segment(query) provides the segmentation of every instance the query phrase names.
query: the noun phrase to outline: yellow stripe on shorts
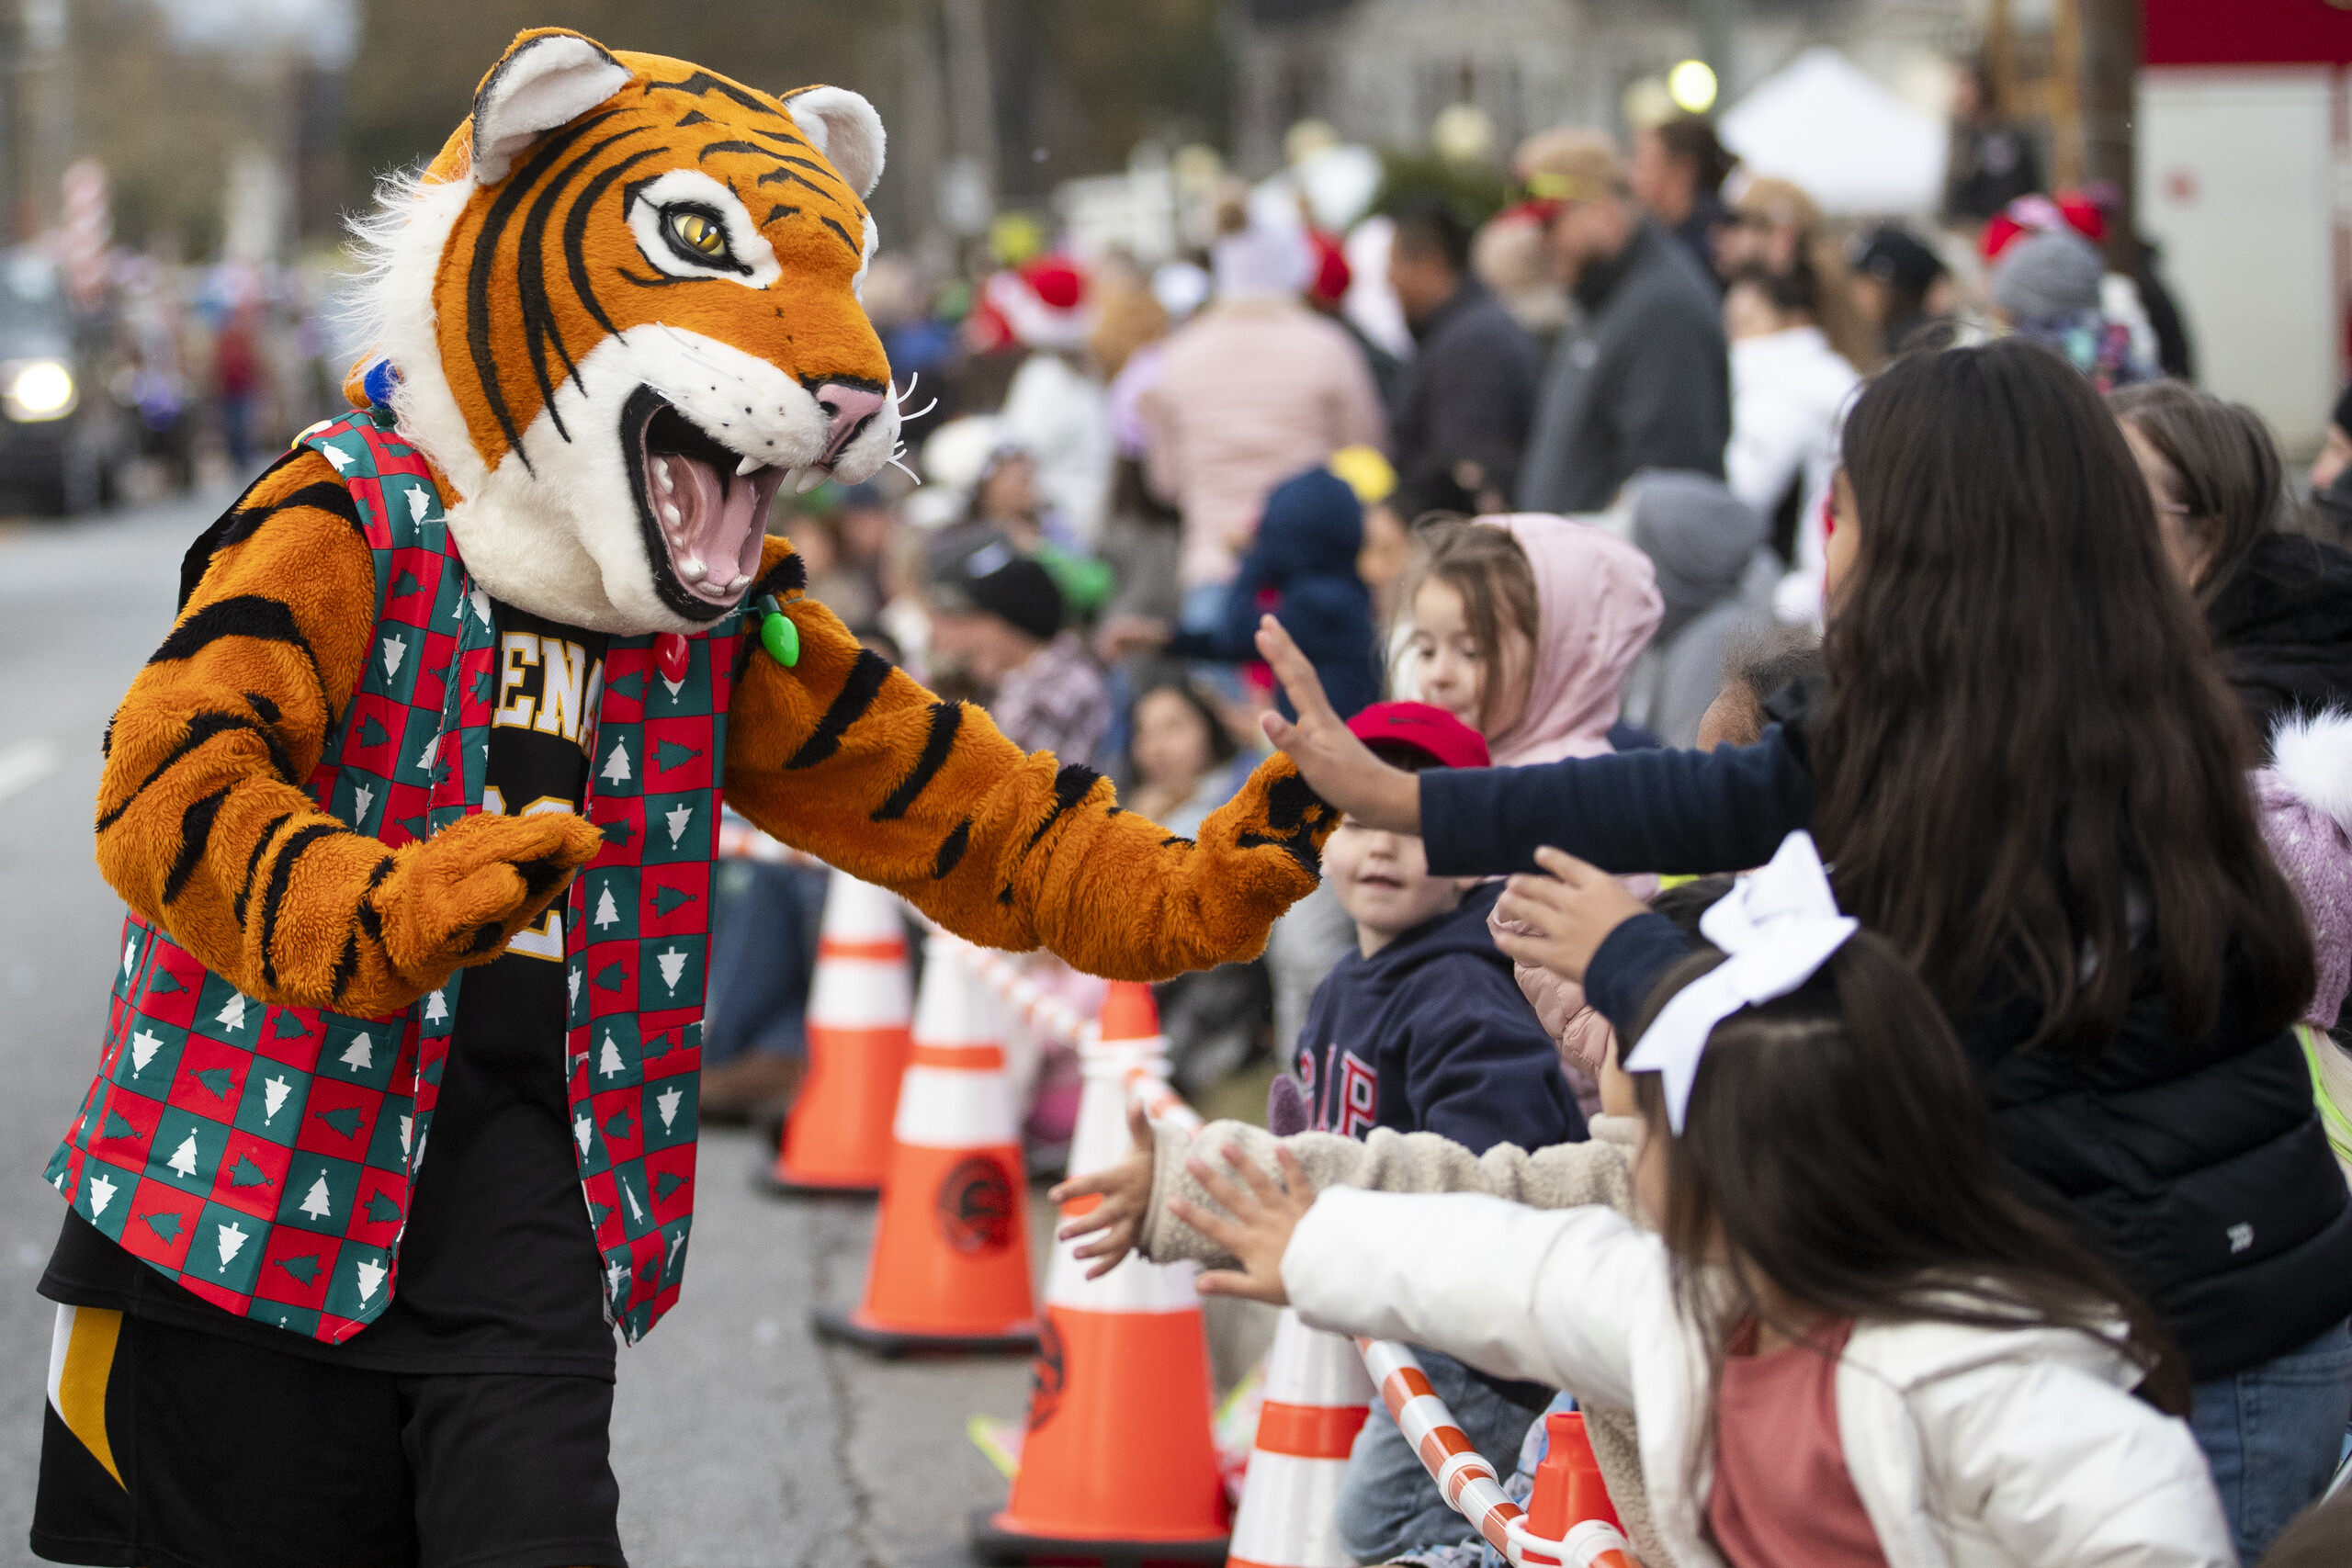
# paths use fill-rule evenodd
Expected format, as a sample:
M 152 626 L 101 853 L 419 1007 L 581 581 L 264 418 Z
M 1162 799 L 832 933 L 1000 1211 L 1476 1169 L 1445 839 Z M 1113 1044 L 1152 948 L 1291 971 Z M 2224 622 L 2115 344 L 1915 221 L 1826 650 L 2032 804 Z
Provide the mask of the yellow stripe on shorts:
M 57 1309 L 48 1377 L 48 1401 L 66 1426 L 120 1486 L 122 1480 L 112 1454 L 105 1421 L 106 1395 L 123 1317 L 117 1310 L 60 1305 Z

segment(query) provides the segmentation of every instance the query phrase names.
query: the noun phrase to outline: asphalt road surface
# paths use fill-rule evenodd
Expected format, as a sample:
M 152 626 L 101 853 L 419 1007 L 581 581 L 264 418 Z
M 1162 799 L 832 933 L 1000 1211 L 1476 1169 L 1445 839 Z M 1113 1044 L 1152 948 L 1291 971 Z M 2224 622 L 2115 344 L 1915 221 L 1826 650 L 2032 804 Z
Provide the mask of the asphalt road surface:
M 807 1327 L 811 1307 L 855 1303 L 872 1216 L 866 1204 L 788 1205 L 752 1194 L 750 1179 L 763 1157 L 748 1135 L 714 1132 L 703 1139 L 695 1249 L 682 1303 L 641 1346 L 621 1351 L 614 1449 L 623 1536 L 636 1568 L 901 1568 L 967 1562 L 964 1522 L 972 1507 L 1001 1502 L 1005 1484 L 964 1436 L 969 1415 L 1018 1416 L 1026 1404 L 1027 1365 L 1008 1360 L 882 1364 L 814 1342 Z M 135 671 L 168 629 L 182 551 L 227 497 L 208 505 L 162 506 L 69 525 L 27 524 L 0 529 L 0 1564 L 26 1563 L 52 1309 L 34 1290 L 62 1212 L 40 1173 L 94 1070 L 122 908 L 92 863 L 92 808 L 104 725 Z

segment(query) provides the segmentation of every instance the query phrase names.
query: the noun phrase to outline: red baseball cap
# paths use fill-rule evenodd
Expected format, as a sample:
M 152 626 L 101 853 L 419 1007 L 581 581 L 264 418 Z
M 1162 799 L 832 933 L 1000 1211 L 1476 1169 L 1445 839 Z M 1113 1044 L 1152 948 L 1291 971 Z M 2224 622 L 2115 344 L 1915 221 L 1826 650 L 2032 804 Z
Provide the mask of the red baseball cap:
M 1386 702 L 1367 705 L 1347 722 L 1350 732 L 1367 744 L 1406 747 L 1427 758 L 1431 764 L 1444 768 L 1484 768 L 1491 765 L 1489 752 L 1483 737 L 1443 709 L 1420 702 Z

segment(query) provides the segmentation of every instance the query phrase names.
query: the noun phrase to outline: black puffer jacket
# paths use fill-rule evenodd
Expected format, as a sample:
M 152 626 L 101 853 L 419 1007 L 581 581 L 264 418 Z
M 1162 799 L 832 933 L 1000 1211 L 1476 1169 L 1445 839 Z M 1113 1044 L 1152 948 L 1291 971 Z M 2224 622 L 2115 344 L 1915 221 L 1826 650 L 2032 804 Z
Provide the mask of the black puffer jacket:
M 2020 1049 L 2037 1022 L 2030 1007 L 1975 1010 L 1952 1021 L 1988 1098 L 1996 1155 L 2019 1196 L 2066 1224 L 2145 1299 L 2181 1348 L 2197 1382 L 2233 1374 L 2302 1347 L 2352 1313 L 2352 1199 L 2328 1149 L 2300 1047 L 2291 1032 L 2259 1035 L 2249 1027 L 2245 966 L 2231 964 L 2216 1026 L 2200 1040 L 2184 1041 L 2171 1029 L 2162 990 L 2144 985 L 2116 1038 L 2088 1063 L 2056 1047 Z M 1443 876 L 1526 870 L 1537 844 L 1554 844 L 1610 872 L 1700 873 L 1762 864 L 1787 832 L 1809 826 L 1815 800 L 1804 757 L 1804 704 L 1781 698 L 1767 705 L 1774 723 L 1758 746 L 1713 751 L 1655 750 L 1509 769 L 1432 771 L 1420 775 L 1421 823 L 1430 872 Z M 1618 926 L 1596 953 L 1585 977 L 1586 998 L 1626 1036 L 1657 977 L 1690 951 L 1688 940 L 1664 918 L 1646 914 Z
M 2332 706 L 2352 711 L 2352 552 L 2306 536 L 2273 533 L 2260 537 L 2233 569 L 2205 609 L 2208 622 L 2222 666 L 2265 748 L 2278 719 L 2295 711 L 2312 713 Z

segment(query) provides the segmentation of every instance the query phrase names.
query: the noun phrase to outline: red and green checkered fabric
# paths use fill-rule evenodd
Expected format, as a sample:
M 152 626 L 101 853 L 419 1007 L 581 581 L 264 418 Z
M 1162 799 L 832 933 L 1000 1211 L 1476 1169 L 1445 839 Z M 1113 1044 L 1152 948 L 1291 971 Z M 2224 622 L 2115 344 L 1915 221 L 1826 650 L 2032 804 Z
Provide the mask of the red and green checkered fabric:
M 394 1291 L 409 1194 L 424 1153 L 463 972 L 401 1014 L 373 1019 L 254 1001 L 210 973 L 157 927 L 128 919 L 97 1077 L 46 1175 L 87 1221 L 167 1276 L 223 1309 L 334 1344 L 351 1338 L 383 1311 Z M 650 637 L 612 638 L 592 729 L 586 812 L 606 830 L 606 848 L 569 892 L 569 1088 L 583 1193 L 605 1259 L 608 1312 L 633 1342 L 675 1302 L 692 1217 L 701 1015 L 727 702 L 742 615 L 740 609 L 690 639 L 687 675 L 674 686 L 660 675 Z M 356 413 L 305 434 L 353 493 L 375 562 L 375 645 L 364 677 L 309 784 L 322 810 L 395 847 L 481 809 L 494 677 L 490 600 L 466 575 L 424 461 L 378 411 Z

